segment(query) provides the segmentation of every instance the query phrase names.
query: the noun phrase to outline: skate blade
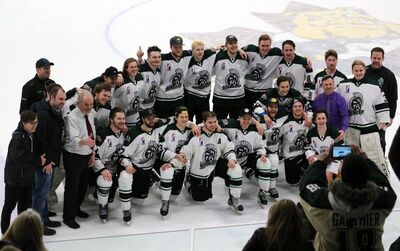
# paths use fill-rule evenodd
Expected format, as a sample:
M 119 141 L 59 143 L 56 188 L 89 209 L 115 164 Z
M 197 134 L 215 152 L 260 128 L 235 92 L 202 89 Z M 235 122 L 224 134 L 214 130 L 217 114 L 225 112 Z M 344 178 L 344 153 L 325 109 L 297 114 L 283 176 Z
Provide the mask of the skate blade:
M 101 222 L 104 224 L 106 224 L 107 220 L 105 219 L 101 219 Z
M 227 209 L 234 213 L 238 215 L 242 215 L 243 213 L 243 211 L 239 211 L 237 210 L 232 206 L 228 206 L 228 208 Z
M 125 222 L 126 227 L 127 226 L 130 226 L 131 225 L 131 221 L 127 221 L 129 222 Z
M 262 204 L 260 200 L 257 200 L 258 203 L 262 209 L 266 209 L 268 204 Z
M 165 221 L 166 219 L 167 221 L 167 215 L 163 216 L 160 216 L 163 218 L 161 219 Z

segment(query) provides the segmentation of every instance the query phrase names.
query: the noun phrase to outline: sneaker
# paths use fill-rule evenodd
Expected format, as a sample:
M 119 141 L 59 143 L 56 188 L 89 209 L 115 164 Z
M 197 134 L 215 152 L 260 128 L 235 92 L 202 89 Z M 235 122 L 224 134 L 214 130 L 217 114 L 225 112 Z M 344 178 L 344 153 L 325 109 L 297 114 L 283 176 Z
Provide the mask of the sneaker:
M 230 195 L 228 201 L 228 209 L 229 209 L 233 212 L 238 214 L 242 214 L 244 209 L 243 205 L 241 205 L 239 199 L 237 198 L 235 198 Z
M 69 227 L 73 229 L 77 229 L 81 227 L 80 226 L 75 220 L 64 220 L 63 223 Z
M 273 188 L 269 189 L 269 195 L 273 198 L 278 198 L 279 196 L 279 194 L 276 188 Z
M 106 206 L 99 205 L 99 216 L 101 220 L 101 221 L 105 223 L 108 217 L 108 204 L 104 205 Z
M 160 212 L 161 216 L 163 216 L 163 217 L 168 215 L 169 209 L 169 201 L 165 200 L 162 201 L 162 207 L 161 205 Z
M 53 229 L 49 228 L 44 225 L 43 226 L 43 235 L 47 236 L 51 236 L 56 234 L 56 231 Z
M 88 218 L 89 216 L 89 214 L 79 209 L 78 210 L 76 214 L 76 216 L 78 216 L 80 218 Z
M 268 194 L 264 191 L 260 189 L 258 195 L 258 202 L 260 205 L 260 206 L 264 208 L 268 203 L 267 196 L 268 198 Z
M 49 219 L 45 219 L 47 220 L 44 220 L 44 224 L 47 228 L 48 227 L 52 228 L 59 227 L 61 226 L 61 222 L 57 221 L 53 221 Z
M 130 225 L 132 217 L 131 214 L 131 210 L 123 210 L 123 221 L 128 225 Z

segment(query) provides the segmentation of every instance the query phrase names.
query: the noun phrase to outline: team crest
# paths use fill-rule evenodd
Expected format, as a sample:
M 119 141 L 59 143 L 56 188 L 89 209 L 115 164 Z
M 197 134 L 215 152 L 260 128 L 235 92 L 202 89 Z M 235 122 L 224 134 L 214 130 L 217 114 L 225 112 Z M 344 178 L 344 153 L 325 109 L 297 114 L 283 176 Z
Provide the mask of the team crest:
M 293 140 L 293 144 L 289 146 L 289 152 L 297 151 L 305 149 L 304 148 L 305 143 L 306 141 L 305 130 L 299 130 L 298 129 L 297 134 Z
M 206 148 L 202 156 L 202 159 L 200 163 L 200 169 L 203 169 L 208 166 L 215 165 L 217 161 L 217 149 L 215 145 L 211 144 L 206 144 Z
M 166 91 L 170 91 L 172 90 L 181 88 L 182 85 L 183 71 L 181 68 L 177 68 L 179 69 L 176 69 L 174 74 L 171 76 L 170 81 L 171 85 L 166 86 Z
M 152 160 L 153 160 L 156 155 L 158 148 L 158 144 L 154 141 L 150 141 L 147 146 L 146 150 L 142 153 L 142 159 L 138 162 L 141 164 L 147 163 L 148 162 Z
M 267 139 L 267 146 L 269 146 L 276 145 L 279 141 L 280 129 L 277 127 L 271 129 L 273 130 L 268 134 Z
M 203 89 L 210 86 L 211 85 L 210 76 L 209 72 L 205 70 L 203 70 L 198 73 L 200 75 L 196 77 L 194 86 L 192 87 L 195 89 Z
M 248 141 L 242 140 L 236 145 L 234 150 L 237 157 L 238 158 L 242 158 L 247 157 L 252 150 L 253 150 L 251 145 Z
M 248 74 L 245 75 L 245 79 L 247 79 L 253 81 L 259 81 L 265 74 L 266 70 L 266 66 L 263 64 L 257 63 L 256 66 L 254 66 L 250 69 Z
M 363 97 L 362 93 L 358 92 L 354 92 L 353 95 L 353 96 L 349 101 L 349 114 L 350 116 L 355 115 L 362 115 L 364 112 L 363 108 L 362 110 L 363 104 Z
M 222 87 L 223 90 L 225 90 L 233 88 L 238 88 L 241 86 L 240 83 L 240 77 L 239 79 L 240 74 L 238 70 L 236 69 L 231 69 L 230 68 L 229 73 L 225 78 L 225 85 L 223 86 Z

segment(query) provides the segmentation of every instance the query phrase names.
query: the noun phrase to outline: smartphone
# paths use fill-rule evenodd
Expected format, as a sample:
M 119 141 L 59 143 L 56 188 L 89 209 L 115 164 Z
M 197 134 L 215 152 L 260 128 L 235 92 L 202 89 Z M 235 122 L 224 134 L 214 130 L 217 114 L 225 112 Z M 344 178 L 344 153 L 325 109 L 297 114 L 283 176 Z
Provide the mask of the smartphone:
M 351 146 L 347 145 L 335 145 L 332 147 L 332 151 L 331 155 L 333 159 L 340 160 L 344 158 L 345 156 L 349 155 L 352 151 L 352 150 Z

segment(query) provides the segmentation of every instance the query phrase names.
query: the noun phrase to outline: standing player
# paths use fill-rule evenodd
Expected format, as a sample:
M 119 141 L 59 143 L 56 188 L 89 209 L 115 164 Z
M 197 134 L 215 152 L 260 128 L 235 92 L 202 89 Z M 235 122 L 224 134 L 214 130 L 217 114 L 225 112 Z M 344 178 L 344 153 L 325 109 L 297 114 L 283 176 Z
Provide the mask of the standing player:
M 273 81 L 276 77 L 276 70 L 282 58 L 282 52 L 280 48 L 275 47 L 271 48 L 271 38 L 268 34 L 264 34 L 259 37 L 258 42 L 258 46 L 251 44 L 243 48 L 247 55 L 249 63 L 248 67 L 248 71 L 245 76 L 244 89 L 245 87 L 246 107 L 251 109 L 253 105 L 261 96 L 264 93 L 269 89 L 272 88 Z
M 383 173 L 389 176 L 383 152 L 380 144 L 380 140 L 378 130 L 386 127 L 386 124 L 390 122 L 389 106 L 387 102 L 383 91 L 376 80 L 365 76 L 365 63 L 359 60 L 355 60 L 352 65 L 352 69 L 354 78 L 343 81 L 338 86 L 337 90 L 345 99 L 348 104 L 350 118 L 349 122 L 349 126 L 346 132 L 345 140 L 346 144 L 354 144 L 360 146 L 370 159 L 373 160 Z
M 190 165 L 188 177 L 188 191 L 193 200 L 202 202 L 212 198 L 212 182 L 215 175 L 229 181 L 229 193 L 228 206 L 233 212 L 241 214 L 245 208 L 240 203 L 240 199 L 242 180 L 242 169 L 237 163 L 233 143 L 229 141 L 228 137 L 223 133 L 217 131 L 218 124 L 216 114 L 213 112 L 203 112 L 203 119 L 204 127 L 202 127 L 201 134 L 197 137 L 191 137 L 188 141 L 182 148 L 180 152 L 186 156 L 186 159 L 190 161 Z M 217 165 L 217 163 L 227 163 L 222 161 L 218 161 L 220 157 L 228 160 L 227 165 Z M 179 161 L 173 161 L 174 165 L 178 165 Z
M 105 223 L 108 217 L 108 199 L 113 182 L 118 182 L 119 188 L 119 196 L 122 209 L 124 213 L 124 221 L 129 224 L 130 220 L 129 218 L 125 218 L 126 212 L 131 210 L 130 200 L 132 185 L 132 174 L 127 172 L 127 170 L 118 170 L 118 158 L 123 150 L 124 136 L 122 131 L 125 127 L 125 117 L 124 110 L 118 107 L 116 107 L 111 110 L 109 118 L 110 118 L 110 125 L 105 128 L 100 128 L 97 133 L 96 142 L 96 157 L 94 168 L 97 178 L 96 182 L 97 184 L 97 195 L 99 206 L 99 218 Z
M 257 181 L 259 187 L 258 200 L 259 204 L 263 207 L 267 205 L 268 201 L 267 198 L 269 187 L 268 185 L 270 177 L 271 165 L 270 161 L 266 157 L 265 143 L 262 139 L 262 136 L 259 134 L 255 125 L 251 125 L 252 119 L 252 113 L 247 107 L 240 112 L 238 120 L 232 119 L 226 119 L 219 121 L 219 125 L 223 128 L 223 130 L 234 144 L 234 150 L 239 164 L 244 171 L 245 174 L 249 169 L 256 173 Z
M 309 100 L 313 99 L 311 89 L 313 89 L 312 76 L 312 72 L 311 63 L 307 62 L 307 59 L 296 54 L 295 53 L 295 43 L 291 40 L 287 40 L 282 43 L 282 49 L 283 57 L 278 67 L 278 76 L 286 76 L 290 78 L 290 86 L 298 91 L 303 95 Z
M 213 111 L 217 114 L 218 118 L 223 119 L 228 117 L 237 119 L 241 109 L 245 106 L 244 83 L 244 77 L 248 64 L 247 60 L 242 57 L 238 51 L 238 41 L 236 37 L 232 35 L 227 35 L 225 45 L 227 49 L 217 53 L 213 70 L 216 76 L 213 97 Z

